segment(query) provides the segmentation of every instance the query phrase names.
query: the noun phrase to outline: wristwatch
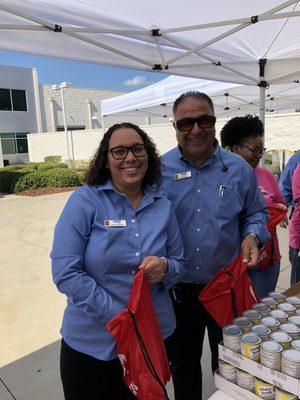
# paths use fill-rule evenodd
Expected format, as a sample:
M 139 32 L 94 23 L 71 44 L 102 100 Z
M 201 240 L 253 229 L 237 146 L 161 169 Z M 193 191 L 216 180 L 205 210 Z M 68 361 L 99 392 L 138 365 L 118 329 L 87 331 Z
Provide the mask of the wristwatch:
M 260 246 L 260 242 L 256 234 L 255 234 L 251 232 L 246 235 L 247 236 L 252 236 L 254 239 L 258 248 Z

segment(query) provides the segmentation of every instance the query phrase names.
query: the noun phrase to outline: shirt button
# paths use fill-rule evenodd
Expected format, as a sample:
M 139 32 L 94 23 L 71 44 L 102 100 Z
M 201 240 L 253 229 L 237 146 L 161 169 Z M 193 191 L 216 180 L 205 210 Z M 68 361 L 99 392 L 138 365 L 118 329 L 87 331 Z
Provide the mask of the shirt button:
M 199 209 L 198 207 L 197 212 L 200 212 L 200 208 Z
M 131 222 L 134 223 L 135 223 L 135 219 L 132 219 Z
M 200 248 L 196 248 L 196 251 L 199 252 L 200 250 Z
M 135 237 L 139 237 L 139 234 L 137 233 L 136 232 Z
M 197 189 L 197 192 L 200 193 L 201 191 L 201 189 Z
M 136 256 L 138 257 L 140 254 L 139 252 L 136 252 L 135 255 Z
M 131 273 L 133 276 L 135 274 L 135 270 L 132 270 Z
M 196 266 L 196 270 L 199 270 L 199 266 Z
M 198 233 L 200 230 L 198 227 L 197 229 Z

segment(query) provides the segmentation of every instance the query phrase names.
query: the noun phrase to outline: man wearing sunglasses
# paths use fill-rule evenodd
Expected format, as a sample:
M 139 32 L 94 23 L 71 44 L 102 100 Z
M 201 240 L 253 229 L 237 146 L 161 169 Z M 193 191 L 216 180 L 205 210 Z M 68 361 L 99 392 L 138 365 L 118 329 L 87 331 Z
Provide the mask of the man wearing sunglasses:
M 200 363 L 205 332 L 207 327 L 212 359 L 212 371 L 218 369 L 218 344 L 222 339 L 222 330 L 209 315 L 198 299 L 199 294 L 204 287 L 222 267 L 226 266 L 242 251 L 249 268 L 257 265 L 259 252 L 258 246 L 267 242 L 269 235 L 266 228 L 266 222 L 268 215 L 265 204 L 261 196 L 253 170 L 240 157 L 221 148 L 215 137 L 215 121 L 213 102 L 205 93 L 189 92 L 182 95 L 174 102 L 173 113 L 178 146 L 163 156 L 163 175 L 162 190 L 173 204 L 178 219 L 187 261 L 187 273 L 182 283 L 173 289 L 171 293 L 177 319 L 176 333 L 180 349 L 180 361 L 173 377 L 176 400 L 202 400 L 202 380 Z

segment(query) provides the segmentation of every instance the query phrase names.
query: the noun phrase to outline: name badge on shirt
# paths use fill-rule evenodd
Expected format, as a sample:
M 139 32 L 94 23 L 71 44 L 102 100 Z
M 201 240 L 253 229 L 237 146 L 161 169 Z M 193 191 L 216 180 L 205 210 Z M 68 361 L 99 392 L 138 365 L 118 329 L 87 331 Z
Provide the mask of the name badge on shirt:
M 116 228 L 121 227 L 125 227 L 126 225 L 126 220 L 104 220 L 104 226 L 107 227 Z
M 184 171 L 186 172 L 181 172 L 175 175 L 174 178 L 175 181 L 179 180 L 184 179 L 190 178 L 192 175 L 191 171 Z

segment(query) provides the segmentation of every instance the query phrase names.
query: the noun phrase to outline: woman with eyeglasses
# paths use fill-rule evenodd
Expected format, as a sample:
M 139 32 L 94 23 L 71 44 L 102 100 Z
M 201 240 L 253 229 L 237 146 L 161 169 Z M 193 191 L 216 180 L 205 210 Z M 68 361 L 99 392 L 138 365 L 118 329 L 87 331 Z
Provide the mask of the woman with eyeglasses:
M 160 160 L 154 144 L 145 132 L 137 126 L 130 123 L 122 123 L 112 126 L 105 134 L 87 172 L 86 184 L 74 192 L 69 199 L 59 219 L 55 229 L 53 248 L 51 253 L 53 278 L 58 290 L 67 296 L 67 306 L 65 310 L 61 329 L 62 339 L 60 362 L 61 377 L 66 400 L 88 399 L 115 400 L 131 399 L 136 398 L 123 383 L 123 370 L 117 354 L 115 341 L 106 328 L 106 324 L 117 314 L 127 308 L 131 288 L 134 276 L 141 268 L 145 268 L 145 272 L 151 286 L 151 296 L 166 347 L 167 353 L 175 351 L 173 333 L 175 326 L 175 318 L 172 303 L 167 290 L 180 280 L 184 272 L 183 250 L 176 217 L 170 202 L 158 193 L 156 186 L 160 178 Z
M 271 172 L 265 168 L 258 167 L 260 161 L 266 149 L 263 146 L 263 139 L 264 129 L 263 124 L 257 116 L 247 115 L 246 116 L 233 118 L 225 124 L 221 131 L 221 142 L 222 146 L 241 156 L 254 169 L 261 193 L 267 205 L 274 203 L 286 204 L 280 191 L 279 186 L 275 178 Z M 272 253 L 269 267 L 262 269 L 249 269 L 249 274 L 260 297 L 266 297 L 270 291 L 275 290 L 280 271 L 280 261 L 281 257 L 279 247 L 276 229 L 271 233 L 272 249 Z M 285 222 L 281 226 L 286 227 Z

